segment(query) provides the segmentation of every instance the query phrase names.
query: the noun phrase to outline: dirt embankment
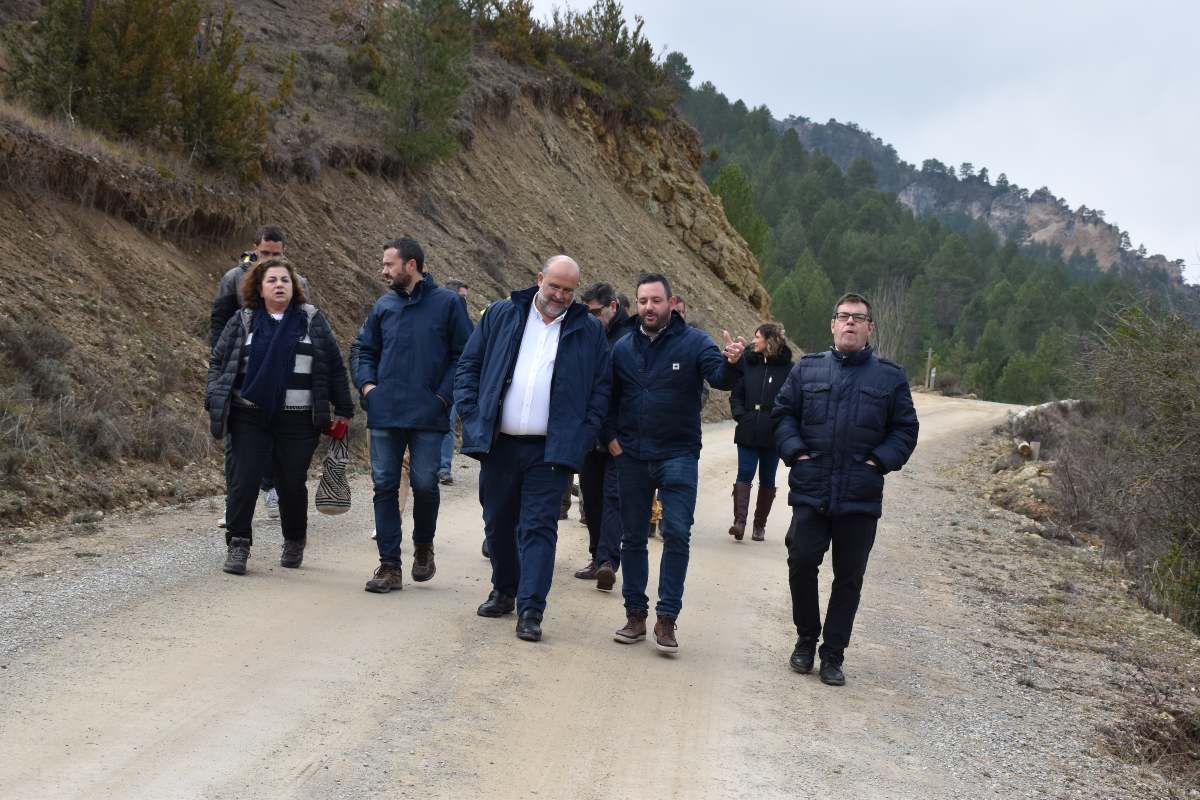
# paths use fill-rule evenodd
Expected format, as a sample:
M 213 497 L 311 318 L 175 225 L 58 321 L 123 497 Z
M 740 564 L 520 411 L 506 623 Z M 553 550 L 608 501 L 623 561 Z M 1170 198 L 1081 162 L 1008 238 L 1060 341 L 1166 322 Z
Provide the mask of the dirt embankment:
M 577 98 L 564 97 L 537 75 L 482 55 L 472 61 L 473 87 L 463 100 L 464 146 L 456 157 L 417 176 L 393 176 L 377 151 L 360 140 L 338 141 L 339 124 L 330 118 L 316 150 L 319 166 L 300 177 L 286 165 L 291 133 L 274 142 L 271 176 L 255 187 L 240 189 L 198 177 L 169 157 L 108 145 L 37 123 L 10 107 L 0 116 L 0 246 L 10 289 L 0 297 L 0 317 L 13 323 L 0 333 L 0 528 L 47 516 L 149 503 L 173 502 L 220 491 L 216 449 L 205 442 L 202 391 L 207 358 L 207 315 L 216 284 L 261 222 L 280 222 L 289 232 L 288 252 L 314 287 L 342 342 L 347 343 L 382 288 L 376 272 L 384 240 L 412 234 L 427 248 L 428 268 L 437 279 L 459 278 L 471 285 L 471 311 L 532 282 L 540 262 L 558 251 L 574 255 L 584 267 L 584 280 L 608 280 L 629 294 L 640 271 L 664 271 L 689 300 L 691 320 L 719 336 L 722 327 L 747 336 L 767 313 L 767 296 L 757 279 L 755 261 L 696 172 L 700 150 L 692 130 L 675 120 L 653 129 L 631 130 L 601 119 Z M 337 90 L 336 81 L 302 80 L 313 103 Z M 310 31 L 296 45 L 317 47 L 318 36 Z M 51 358 L 39 351 L 44 341 L 55 342 Z M 280 128 L 295 133 L 296 118 Z

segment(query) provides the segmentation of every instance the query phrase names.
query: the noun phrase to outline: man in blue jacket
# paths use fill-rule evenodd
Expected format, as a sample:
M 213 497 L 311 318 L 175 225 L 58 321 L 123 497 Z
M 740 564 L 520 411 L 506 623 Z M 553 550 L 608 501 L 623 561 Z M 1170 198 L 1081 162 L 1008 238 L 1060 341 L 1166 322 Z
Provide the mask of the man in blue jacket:
M 369 592 L 384 593 L 402 588 L 399 488 L 405 451 L 409 450 L 414 526 L 413 581 L 428 581 L 436 572 L 433 543 L 440 500 L 437 474 L 442 440 L 449 428 L 448 410 L 452 400 L 453 376 L 471 329 L 464 304 L 456 293 L 439 287 L 424 270 L 424 251 L 414 239 L 405 236 L 385 245 L 381 271 L 392 288 L 376 302 L 357 335 L 354 383 L 361 394 L 361 405 L 367 411 L 374 490 L 374 509 L 380 566 L 364 588 Z
M 523 640 L 538 642 L 553 571 L 560 499 L 573 473 L 578 472 L 603 423 L 610 393 L 609 356 L 603 327 L 592 318 L 586 305 L 573 301 L 580 281 L 580 267 L 565 255 L 550 258 L 537 277 L 537 285 L 490 305 L 461 355 L 455 381 L 455 400 L 463 425 L 463 453 L 481 460 L 479 490 L 492 569 L 492 592 L 476 613 L 483 617 L 500 617 L 517 609 L 516 635 Z
M 820 648 L 820 680 L 827 685 L 844 686 L 843 655 L 848 645 L 881 509 L 885 474 L 899 469 L 907 462 L 917 443 L 918 421 L 903 367 L 875 355 L 868 341 L 874 329 L 869 301 L 854 293 L 844 295 L 835 303 L 831 325 L 834 346 L 828 351 L 807 354 L 796 363 L 778 393 L 771 416 L 776 422 L 775 437 L 783 462 L 790 467 L 788 501 L 794 512 L 786 540 L 794 622 L 798 637 L 789 665 L 805 675 L 812 670 L 819 637 L 823 639 Z M 819 567 L 832 542 L 833 583 L 824 625 L 821 620 L 817 580 Z
M 658 650 L 671 654 L 679 652 L 675 623 L 681 609 L 689 552 L 689 540 L 697 496 L 698 460 L 701 447 L 701 396 L 705 380 L 718 389 L 730 389 L 736 380 L 745 343 L 732 341 L 726 331 L 724 354 L 704 331 L 689 326 L 673 307 L 669 279 L 657 273 L 641 276 L 635 293 L 640 325 L 613 348 L 613 376 L 612 399 L 605 436 L 616 464 L 621 494 L 623 588 L 627 625 L 613 635 L 617 642 L 634 643 L 646 638 L 648 564 L 647 541 L 652 499 L 657 488 L 663 508 L 660 530 L 663 542 L 654 633 Z

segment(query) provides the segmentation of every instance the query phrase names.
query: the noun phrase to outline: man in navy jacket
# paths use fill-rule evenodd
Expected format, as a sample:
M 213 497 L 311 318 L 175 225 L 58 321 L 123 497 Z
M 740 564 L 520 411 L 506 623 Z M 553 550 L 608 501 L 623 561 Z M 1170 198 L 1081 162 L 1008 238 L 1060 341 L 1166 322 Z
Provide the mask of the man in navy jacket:
M 399 487 L 405 450 L 409 449 L 414 525 L 414 581 L 428 581 L 436 572 L 433 543 L 440 500 L 437 475 L 442 440 L 449 429 L 448 410 L 452 400 L 454 371 L 471 330 L 464 304 L 456 293 L 439 287 L 430 275 L 424 273 L 424 253 L 417 241 L 405 236 L 385 245 L 381 270 L 392 286 L 375 304 L 358 334 L 353 380 L 361 395 L 361 404 L 367 412 L 374 488 L 374 508 L 380 566 L 364 588 L 382 594 L 402 587 Z
M 806 674 L 812 671 L 818 637 L 823 639 L 820 648 L 820 680 L 829 685 L 844 685 L 843 654 L 849 642 L 869 555 L 881 514 L 884 474 L 901 469 L 916 448 L 918 421 L 903 367 L 875 355 L 867 341 L 874 329 L 869 302 L 859 294 L 845 294 L 835 304 L 831 326 L 834 345 L 830 350 L 806 355 L 796 363 L 777 395 L 772 417 L 776 422 L 775 437 L 783 462 L 790 467 L 788 500 L 794 511 L 786 541 L 794 623 L 799 637 L 789 662 L 794 670 Z M 834 580 L 823 627 L 821 621 L 817 579 L 819 566 L 831 544 Z
M 604 329 L 573 296 L 580 283 L 580 267 L 566 255 L 550 258 L 537 277 L 537 287 L 512 293 L 511 299 L 498 301 L 487 308 L 461 356 L 455 380 L 454 400 L 463 423 L 463 453 L 481 460 L 479 490 L 492 569 L 493 590 L 477 612 L 482 617 L 500 617 L 517 609 L 516 636 L 527 641 L 539 641 L 554 564 L 560 499 L 573 473 L 578 472 L 603 423 L 610 392 L 610 363 Z
M 616 464 L 621 493 L 623 593 L 628 624 L 613 636 L 620 643 L 633 643 L 646 638 L 648 564 L 647 543 L 651 504 L 656 488 L 663 506 L 660 528 L 663 543 L 654 633 L 658 650 L 677 654 L 676 620 L 680 611 L 689 556 L 689 540 L 697 496 L 698 460 L 701 447 L 701 397 L 705 380 L 718 389 L 731 389 L 739 373 L 738 363 L 745 348 L 744 340 L 732 341 L 726 332 L 724 354 L 704 331 L 689 326 L 673 308 L 670 283 L 664 275 L 650 274 L 640 277 L 636 294 L 640 326 L 614 346 L 612 398 L 605 435 Z

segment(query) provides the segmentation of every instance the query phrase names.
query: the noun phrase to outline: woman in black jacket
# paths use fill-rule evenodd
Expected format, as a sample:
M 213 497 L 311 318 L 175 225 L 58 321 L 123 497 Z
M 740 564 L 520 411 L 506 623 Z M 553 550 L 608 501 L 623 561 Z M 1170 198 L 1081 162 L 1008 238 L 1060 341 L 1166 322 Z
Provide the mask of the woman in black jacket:
M 254 263 L 241 285 L 243 309 L 228 321 L 210 357 L 206 400 L 212 435 L 219 439 L 230 434 L 233 464 L 231 485 L 227 487 L 227 558 L 222 569 L 233 574 L 244 574 L 252 540 L 252 521 L 261 477 L 270 464 L 279 496 L 280 519 L 284 541 L 280 566 L 298 569 L 303 559 L 307 526 L 307 472 L 322 429 L 332 422 L 345 422 L 354 412 L 342 354 L 323 314 L 305 301 L 304 291 L 289 260 L 274 256 Z
M 766 522 L 776 494 L 775 479 L 779 456 L 774 441 L 774 427 L 770 415 L 777 394 L 792 367 L 792 356 L 779 325 L 766 322 L 755 331 L 751 351 L 746 355 L 743 374 L 730 393 L 731 412 L 737 422 L 735 441 L 738 451 L 738 475 L 733 489 L 734 519 L 728 533 L 740 541 L 744 536 L 753 478 L 757 469 L 759 486 L 753 523 L 752 540 L 764 541 Z

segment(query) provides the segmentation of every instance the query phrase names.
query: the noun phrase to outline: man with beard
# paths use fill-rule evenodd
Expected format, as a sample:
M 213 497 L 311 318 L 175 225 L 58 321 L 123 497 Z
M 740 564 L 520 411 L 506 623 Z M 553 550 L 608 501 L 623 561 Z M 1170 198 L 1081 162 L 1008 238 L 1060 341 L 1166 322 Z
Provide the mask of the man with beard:
M 403 237 L 385 245 L 381 270 L 392 288 L 378 300 L 358 333 L 354 383 L 361 393 L 361 405 L 367 411 L 374 490 L 374 510 L 380 566 L 364 588 L 369 592 L 384 593 L 402 588 L 399 487 L 406 450 L 411 452 L 410 466 L 414 527 L 414 561 L 411 579 L 420 582 L 430 580 L 436 572 L 433 543 L 440 501 L 437 473 L 442 442 L 449 427 L 448 410 L 451 403 L 454 371 L 471 330 L 465 306 L 458 294 L 440 287 L 424 269 L 424 251 L 413 238 Z
M 621 526 L 618 482 L 613 460 L 606 443 L 598 439 L 597 444 L 586 454 L 580 478 L 581 495 L 589 534 L 589 551 L 591 558 L 585 567 L 575 572 L 575 578 L 596 581 L 596 588 L 610 592 L 615 583 L 616 570 L 620 567 Z M 614 288 L 609 283 L 599 282 L 586 287 L 580 295 L 590 312 L 604 327 L 610 349 L 636 326 L 637 318 L 630 317 L 620 305 Z
M 481 460 L 479 490 L 492 569 L 492 592 L 476 612 L 483 617 L 501 617 L 517 608 L 516 636 L 527 641 L 540 641 L 542 621 L 552 578 L 557 536 L 559 500 L 573 473 L 580 470 L 585 452 L 594 444 L 607 409 L 610 386 L 608 348 L 603 329 L 591 319 L 586 305 L 572 301 L 580 280 L 580 268 L 573 259 L 561 254 L 546 261 L 534 287 L 519 291 L 489 307 L 470 338 L 460 360 L 455 381 L 455 399 L 463 425 L 463 453 Z
M 647 537 L 652 498 L 657 488 L 663 507 L 660 531 L 663 541 L 654 632 L 657 649 L 670 655 L 679 652 L 675 623 L 680 612 L 689 555 L 689 541 L 697 495 L 698 461 L 701 444 L 701 389 L 705 379 L 716 388 L 730 389 L 739 375 L 738 363 L 745 348 L 745 340 L 733 341 L 726 331 L 724 353 L 705 332 L 691 326 L 674 310 L 669 280 L 659 273 L 640 277 L 635 295 L 641 325 L 614 347 L 612 399 L 606 431 L 609 450 L 615 460 L 621 492 L 623 587 L 627 624 L 613 635 L 617 643 L 635 643 L 646 638 L 648 564 Z

